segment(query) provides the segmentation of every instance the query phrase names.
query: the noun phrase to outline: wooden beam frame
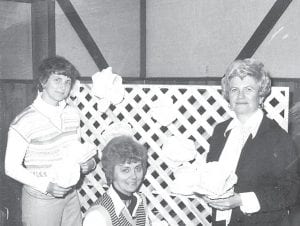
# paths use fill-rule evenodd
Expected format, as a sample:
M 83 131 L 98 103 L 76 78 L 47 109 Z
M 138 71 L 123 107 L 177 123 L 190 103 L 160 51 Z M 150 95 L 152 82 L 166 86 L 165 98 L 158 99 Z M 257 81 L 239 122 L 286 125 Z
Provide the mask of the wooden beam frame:
M 277 0 L 264 18 L 253 34 L 249 40 L 240 52 L 236 58 L 236 60 L 239 59 L 243 59 L 247 58 L 252 57 L 269 33 L 288 7 L 292 1 L 293 0 Z
M 15 2 L 22 3 L 30 3 L 33 1 L 31 0 L 0 0 L 1 1 Z
M 70 1 L 71 0 L 57 0 L 57 2 L 60 6 L 66 16 L 74 29 L 78 36 L 81 40 L 85 47 L 88 51 L 97 66 L 99 70 L 101 70 L 108 67 L 108 64 L 102 54 L 94 40 L 75 9 Z
M 33 79 L 37 79 L 37 74 L 38 66 L 43 59 L 50 56 L 54 56 L 56 53 L 56 47 L 55 43 L 56 39 L 55 32 L 55 1 L 51 0 L 38 1 L 32 1 L 31 6 L 31 12 L 32 34 L 32 59 L 33 75 Z
M 146 28 L 146 0 L 140 0 L 140 78 L 146 78 L 147 76 L 147 66 L 146 64 L 147 60 L 146 56 L 147 50 Z

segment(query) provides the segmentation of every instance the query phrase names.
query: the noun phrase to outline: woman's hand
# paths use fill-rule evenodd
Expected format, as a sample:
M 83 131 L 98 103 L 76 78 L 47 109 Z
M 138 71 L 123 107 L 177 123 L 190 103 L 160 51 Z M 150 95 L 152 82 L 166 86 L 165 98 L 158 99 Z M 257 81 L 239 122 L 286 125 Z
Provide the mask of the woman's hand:
M 72 188 L 72 187 L 65 188 L 60 186 L 55 183 L 51 182 L 49 182 L 47 189 L 47 191 L 46 192 L 57 198 L 61 198 L 65 196 Z
M 91 158 L 85 162 L 81 164 L 80 165 L 81 170 L 83 174 L 87 174 L 88 173 L 94 169 L 96 168 L 96 162 L 94 158 Z
M 241 195 L 237 193 L 233 193 L 235 194 L 227 198 L 213 199 L 208 198 L 207 196 L 203 196 L 202 199 L 210 206 L 216 209 L 221 210 L 227 210 L 232 209 L 236 207 L 238 207 L 242 205 L 242 201 L 240 196 Z

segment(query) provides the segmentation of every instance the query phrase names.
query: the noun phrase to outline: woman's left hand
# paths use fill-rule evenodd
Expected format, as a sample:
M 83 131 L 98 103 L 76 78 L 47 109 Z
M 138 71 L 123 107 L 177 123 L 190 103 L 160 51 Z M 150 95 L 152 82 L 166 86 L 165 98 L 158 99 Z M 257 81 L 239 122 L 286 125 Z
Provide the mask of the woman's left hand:
M 83 174 L 87 174 L 88 173 L 94 169 L 95 169 L 96 165 L 96 162 L 94 158 L 91 158 L 85 162 L 81 164 L 80 163 L 81 170 Z
M 203 196 L 202 199 L 210 206 L 216 209 L 221 210 L 227 210 L 232 209 L 236 207 L 238 207 L 242 205 L 242 201 L 240 196 L 241 195 L 237 193 L 233 193 L 235 194 L 227 198 L 213 199 L 208 198 L 207 196 Z

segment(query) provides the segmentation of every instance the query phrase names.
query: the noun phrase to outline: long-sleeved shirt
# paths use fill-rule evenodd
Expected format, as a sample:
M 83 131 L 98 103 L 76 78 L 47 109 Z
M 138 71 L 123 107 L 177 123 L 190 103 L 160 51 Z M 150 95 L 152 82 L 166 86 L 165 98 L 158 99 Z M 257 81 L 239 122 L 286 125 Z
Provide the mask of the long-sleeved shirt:
M 243 124 L 236 118 L 231 121 L 225 131 L 224 136 L 229 132 L 230 133 L 224 147 L 221 155 L 219 161 L 224 167 L 224 170 L 227 170 L 229 172 L 235 172 L 240 156 L 242 149 L 248 138 L 251 134 L 252 139 L 256 136 L 257 132 L 262 120 L 263 116 L 263 112 L 259 109 Z M 248 192 L 246 193 L 240 193 L 243 205 L 240 207 L 243 212 L 248 213 L 253 213 L 259 211 L 260 207 L 259 202 L 254 192 Z M 227 223 L 230 221 L 231 209 L 226 211 L 217 211 L 216 218 L 217 216 L 217 220 L 221 220 L 226 219 Z
M 34 102 L 16 117 L 14 121 L 10 124 L 5 161 L 5 170 L 6 174 L 25 185 L 27 185 L 45 194 L 50 181 L 56 183 L 54 176 L 56 170 L 53 166 L 63 160 L 64 156 L 66 156 L 65 151 L 74 147 L 74 143 L 79 143 L 79 135 L 78 131 L 80 119 L 77 110 L 63 102 L 58 106 L 49 105 L 38 95 Z M 60 173 L 70 177 L 65 179 L 74 184 L 78 181 L 80 172 L 80 165 L 70 170 L 70 172 L 62 172 Z

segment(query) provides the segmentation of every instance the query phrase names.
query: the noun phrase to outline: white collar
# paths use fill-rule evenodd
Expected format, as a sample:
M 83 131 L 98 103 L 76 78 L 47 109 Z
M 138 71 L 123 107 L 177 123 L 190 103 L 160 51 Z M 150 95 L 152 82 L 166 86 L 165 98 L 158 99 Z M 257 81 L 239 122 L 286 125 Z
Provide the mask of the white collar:
M 226 129 L 224 133 L 224 136 L 226 136 L 227 132 L 235 128 L 240 127 L 241 127 L 249 131 L 252 135 L 252 139 L 256 136 L 257 132 L 263 118 L 263 111 L 260 109 L 258 109 L 258 110 L 254 112 L 248 120 L 243 124 L 238 120 L 236 116 L 233 119 L 229 124 Z
M 125 203 L 121 200 L 119 196 L 113 188 L 111 185 L 107 191 L 107 193 L 111 198 L 114 205 L 115 211 L 118 217 L 119 217 L 123 209 L 126 208 Z M 136 209 L 142 201 L 140 197 L 140 196 L 135 193 L 132 194 L 137 198 L 137 203 L 135 208 L 133 214 L 134 215 L 136 211 Z
M 66 106 L 66 100 L 60 101 L 58 106 L 51 105 L 45 102 L 41 97 L 41 93 L 39 92 L 37 95 L 37 96 L 32 105 L 35 108 L 39 111 L 44 115 L 51 118 L 51 117 L 56 116 L 61 113 Z

